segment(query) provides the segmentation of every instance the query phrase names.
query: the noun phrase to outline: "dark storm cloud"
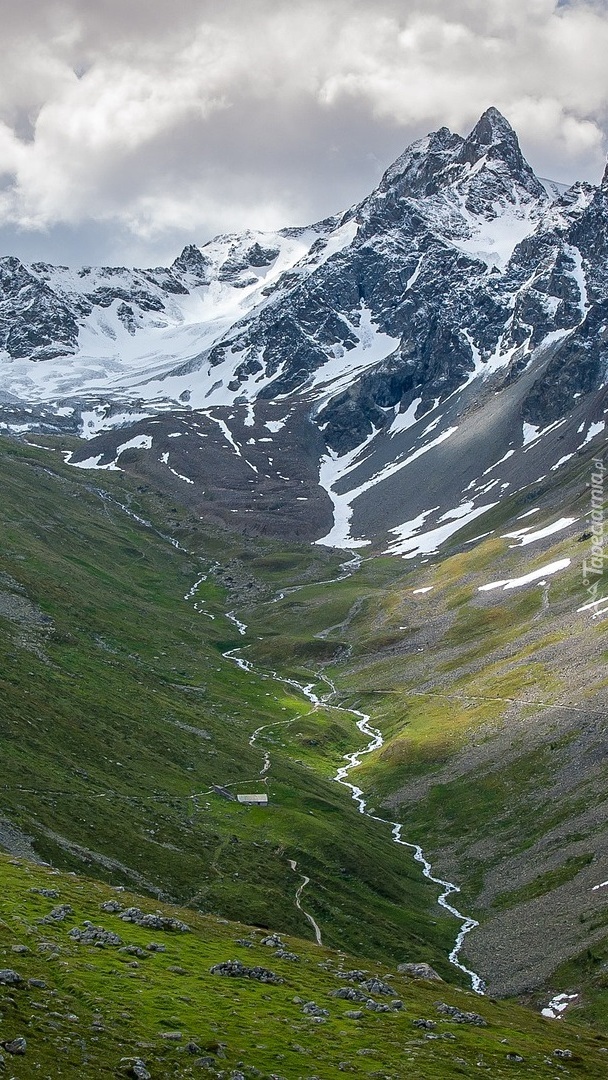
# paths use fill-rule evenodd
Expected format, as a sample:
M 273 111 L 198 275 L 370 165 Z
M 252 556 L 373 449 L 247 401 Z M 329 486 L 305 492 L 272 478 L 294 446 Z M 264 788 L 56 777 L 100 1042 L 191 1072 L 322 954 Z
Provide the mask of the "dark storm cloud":
M 243 227 L 272 227 L 326 216 L 362 196 L 408 141 L 443 123 L 465 133 L 490 103 L 499 106 L 519 132 L 524 151 L 540 173 L 564 180 L 602 176 L 608 93 L 604 71 L 608 45 L 608 13 L 605 3 L 549 0 L 378 0 L 372 5 L 354 0 L 288 0 L 213 0 L 122 0 L 23 0 L 19 6 L 1 2 L 3 59 L 0 92 L 0 223 L 3 248 L 65 261 L 167 261 L 184 242 Z

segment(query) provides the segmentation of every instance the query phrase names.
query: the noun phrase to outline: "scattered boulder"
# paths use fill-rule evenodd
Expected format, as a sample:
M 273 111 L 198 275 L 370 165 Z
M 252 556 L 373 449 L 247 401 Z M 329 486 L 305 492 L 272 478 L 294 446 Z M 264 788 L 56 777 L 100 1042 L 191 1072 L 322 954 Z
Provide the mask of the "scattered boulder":
M 369 994 L 374 993 L 389 996 L 393 994 L 393 988 L 378 978 L 370 978 L 360 983 L 362 989 L 367 990 Z
M 120 1064 L 121 1070 L 126 1070 L 127 1075 L 134 1078 L 134 1080 L 152 1080 L 151 1075 L 146 1066 L 145 1062 L 140 1058 L 122 1058 Z
M 202 1048 L 194 1041 L 190 1040 L 186 1045 L 184 1049 L 188 1053 L 192 1055 L 202 1054 Z
M 73 908 L 68 904 L 62 904 L 55 907 L 40 921 L 44 923 L 51 923 L 64 921 L 66 917 L 74 914 Z
M 84 929 L 77 927 L 72 928 L 69 932 L 68 936 L 73 940 L 83 945 L 91 945 L 117 947 L 123 944 L 122 940 L 115 932 L 106 930 L 103 926 L 96 926 L 86 919 L 83 924 Z
M 177 1031 L 170 1031 L 166 1032 L 160 1033 L 159 1037 L 166 1040 L 173 1041 L 180 1041 L 183 1037 L 181 1032 Z
M 358 983 L 365 982 L 368 973 L 358 969 L 354 969 L 349 971 L 341 971 L 335 972 L 336 977 L 342 980 Z
M 293 962 L 299 962 L 301 957 L 297 954 L 288 951 L 281 948 L 276 950 L 275 955 L 278 958 L 284 959 Z
M 397 972 L 408 975 L 413 978 L 437 981 L 443 981 L 440 975 L 427 963 L 422 962 L 420 963 L 402 963 L 397 965 Z
M 277 934 L 273 934 L 265 937 L 261 940 L 261 944 L 265 946 L 276 948 L 283 948 L 284 944 L 279 935 Z
M 521 1063 L 525 1060 L 521 1055 L 511 1052 L 506 1054 L 506 1060 L 515 1063 Z
M 8 968 L 6 969 L 0 969 L 0 985 L 11 986 L 18 986 L 23 983 L 23 979 L 21 975 L 12 969 Z
M 157 930 L 183 932 L 189 932 L 190 928 L 187 924 L 176 918 L 164 916 L 160 913 L 145 913 L 140 909 L 136 907 L 130 907 L 121 912 L 120 919 L 126 922 L 130 922 L 140 926 Z
M 9 1053 L 13 1055 L 20 1056 L 26 1054 L 27 1044 L 25 1037 L 17 1037 L 14 1039 L 3 1043 L 3 1048 Z
M 248 967 L 244 965 L 238 960 L 230 960 L 214 965 L 210 970 L 212 974 L 223 976 L 232 977 L 248 978 L 259 981 L 263 983 L 278 984 L 282 984 L 284 980 L 268 969 L 260 966 L 252 967 Z
M 345 1011 L 344 1016 L 350 1019 L 357 1020 L 362 1018 L 363 1014 L 362 1010 L 350 1010 L 346 1012 Z
M 250 940 L 246 939 L 236 939 L 236 944 L 243 947 L 249 948 L 253 948 L 255 943 Z
M 104 912 L 104 913 L 115 914 L 122 912 L 124 906 L 115 900 L 109 900 L 104 902 L 100 906 L 100 910 Z
M 423 1018 L 419 1018 L 412 1022 L 414 1027 L 424 1030 L 435 1030 L 437 1025 L 435 1021 L 428 1019 Z
M 568 1060 L 572 1059 L 574 1055 L 572 1051 L 568 1049 L 555 1049 L 552 1054 L 559 1059 L 564 1060 Z
M 383 1003 L 376 1002 L 372 999 L 368 999 L 366 1003 L 366 1008 L 371 1011 L 378 1012 L 386 1012 L 390 1011 L 389 1006 Z
M 146 946 L 146 950 L 150 952 L 166 952 L 166 947 L 164 944 L 152 942 L 149 942 Z
M 30 892 L 40 895 L 48 899 L 59 899 L 59 892 L 54 889 L 41 888 L 37 887 L 31 887 Z
M 435 1002 L 436 1010 L 443 1015 L 449 1016 L 454 1022 L 464 1024 L 470 1024 L 476 1026 L 487 1026 L 487 1021 L 481 1016 L 474 1012 L 463 1011 L 454 1006 L 450 1006 L 442 1002 Z
M 10 950 L 16 954 L 23 955 L 28 954 L 30 951 L 28 947 L 22 944 L 12 945 Z
M 47 984 L 44 980 L 36 978 L 29 978 L 28 981 L 28 986 L 32 988 L 45 989 L 47 988 Z
M 139 958 L 148 958 L 148 951 L 138 946 L 134 945 L 128 945 L 120 948 L 118 952 L 130 955 L 135 956 Z
M 359 1002 L 367 1002 L 369 995 L 354 987 L 343 987 L 330 992 L 330 996 L 341 999 Z
M 329 1016 L 329 1010 L 323 1008 L 319 1006 L 314 1002 L 311 1001 L 304 1004 L 302 1011 L 305 1015 L 317 1017 L 324 1017 Z

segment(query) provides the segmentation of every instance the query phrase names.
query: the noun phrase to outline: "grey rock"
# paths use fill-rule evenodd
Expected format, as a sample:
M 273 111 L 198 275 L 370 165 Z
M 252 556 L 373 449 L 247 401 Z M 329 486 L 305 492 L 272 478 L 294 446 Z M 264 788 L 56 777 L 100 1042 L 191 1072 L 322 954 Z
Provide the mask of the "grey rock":
M 329 1016 L 329 1010 L 319 1007 L 315 1002 L 311 1001 L 304 1004 L 302 1011 L 305 1015 L 316 1017 L 324 1017 Z
M 363 1012 L 360 1010 L 349 1010 L 344 1013 L 344 1016 L 350 1019 L 357 1020 L 363 1016 Z
M 572 1051 L 568 1049 L 555 1049 L 552 1054 L 559 1059 L 564 1060 L 568 1060 L 572 1059 L 574 1055 Z
M 25 1054 L 27 1049 L 27 1040 L 23 1037 L 19 1036 L 2 1044 L 5 1050 L 12 1055 L 21 1056 Z
M 480 1015 L 474 1012 L 464 1011 L 443 1002 L 436 1002 L 435 1007 L 440 1014 L 447 1016 L 456 1023 L 467 1024 L 475 1026 L 487 1026 L 487 1021 Z
M 126 1071 L 126 1075 L 134 1078 L 134 1080 L 152 1080 L 152 1075 L 148 1070 L 144 1059 L 138 1058 L 122 1058 L 120 1064 L 121 1071 Z
M 68 904 L 62 904 L 54 907 L 42 920 L 43 923 L 51 923 L 64 921 L 69 916 L 74 914 L 73 908 Z
M 100 904 L 100 910 L 106 913 L 112 914 L 116 913 L 120 913 L 123 909 L 123 905 L 119 902 L 115 900 L 109 900 Z
M 121 912 L 119 917 L 123 921 L 133 923 L 140 926 L 157 930 L 183 932 L 189 932 L 190 928 L 187 924 L 178 919 L 171 917 L 166 917 L 159 913 L 145 913 L 140 909 L 136 907 L 130 907 Z
M 413 978 L 424 979 L 436 981 L 443 981 L 436 971 L 428 963 L 402 963 L 397 965 L 397 972 L 408 975 Z
M 246 978 L 275 985 L 283 983 L 283 979 L 270 970 L 260 966 L 252 967 L 248 967 L 244 965 L 238 960 L 230 960 L 214 965 L 210 970 L 212 974 L 228 977 Z
M 423 1030 L 435 1030 L 437 1025 L 435 1021 L 428 1019 L 420 1018 L 413 1021 L 412 1020 L 413 1026 Z
M 96 926 L 86 919 L 83 924 L 84 928 L 74 927 L 69 931 L 68 936 L 74 941 L 82 945 L 91 945 L 103 947 L 116 947 L 121 946 L 123 942 L 119 935 L 100 926 Z
M 331 996 L 336 998 L 341 999 L 359 1002 L 366 1002 L 370 998 L 368 994 L 354 987 L 343 987 L 330 992 Z
M 24 982 L 22 976 L 13 969 L 8 968 L 6 969 L 0 969 L 0 985 L 11 986 L 18 986 Z
M 275 955 L 278 958 L 287 960 L 293 962 L 300 962 L 300 957 L 299 955 L 280 948 L 276 950 Z
M 272 934 L 265 937 L 260 941 L 262 945 L 271 947 L 276 948 L 283 948 L 284 944 L 280 936 L 276 934 Z
M 374 993 L 384 995 L 393 995 L 393 988 L 383 981 L 377 978 L 371 978 L 366 980 L 365 980 L 360 984 L 363 989 L 368 991 L 369 994 Z

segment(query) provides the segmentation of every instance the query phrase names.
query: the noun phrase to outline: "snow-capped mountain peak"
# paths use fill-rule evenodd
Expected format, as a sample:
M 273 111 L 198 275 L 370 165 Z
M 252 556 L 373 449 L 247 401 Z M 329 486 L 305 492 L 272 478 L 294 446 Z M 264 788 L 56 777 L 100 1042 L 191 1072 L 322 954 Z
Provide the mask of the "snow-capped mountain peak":
M 201 246 L 189 244 L 168 268 L 67 268 L 0 258 L 0 355 L 4 428 L 67 427 L 99 442 L 99 452 L 83 451 L 82 462 L 115 468 L 130 441 L 113 429 L 135 422 L 138 453 L 157 445 L 166 416 L 172 428 L 153 460 L 155 482 L 188 487 L 188 499 L 198 506 L 195 460 L 213 490 L 224 475 L 215 508 L 244 509 L 258 522 L 260 484 L 272 487 L 275 509 L 289 507 L 300 535 L 328 535 L 332 542 L 359 543 L 383 531 L 410 536 L 403 522 L 459 521 L 478 513 L 488 483 L 479 478 L 501 459 L 502 490 L 540 473 L 534 444 L 524 446 L 524 430 L 539 430 L 576 412 L 583 440 L 600 420 L 584 411 L 602 387 L 608 362 L 608 185 L 575 184 L 568 189 L 538 179 L 522 155 L 515 131 L 497 109 L 489 108 L 466 138 L 443 127 L 411 145 L 385 173 L 375 191 L 353 208 L 308 227 L 221 235 Z M 435 495 L 432 506 L 421 493 L 432 472 Z M 565 457 L 562 431 L 555 461 Z

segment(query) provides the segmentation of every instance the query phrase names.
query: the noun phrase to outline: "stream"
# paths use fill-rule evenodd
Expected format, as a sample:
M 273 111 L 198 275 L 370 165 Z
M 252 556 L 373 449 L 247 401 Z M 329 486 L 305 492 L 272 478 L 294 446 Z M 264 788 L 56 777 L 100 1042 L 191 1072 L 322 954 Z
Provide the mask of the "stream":
M 361 764 L 361 758 L 381 748 L 384 742 L 381 732 L 372 726 L 370 716 L 358 710 L 329 704 L 327 699 L 336 693 L 335 687 L 327 677 L 322 674 L 318 677 L 328 685 L 330 692 L 325 698 L 318 697 L 313 690 L 314 683 L 305 685 L 274 672 L 258 673 L 264 678 L 272 679 L 294 688 L 307 698 L 313 710 L 320 707 L 336 710 L 356 718 L 356 726 L 369 740 L 365 746 L 344 756 L 346 764 L 339 767 L 332 780 L 349 789 L 360 813 L 382 824 L 390 826 L 393 842 L 412 850 L 414 860 L 421 865 L 423 877 L 443 889 L 438 898 L 438 904 L 460 922 L 460 928 L 449 956 L 450 963 L 469 977 L 473 991 L 482 994 L 486 991 L 482 977 L 461 963 L 460 956 L 466 937 L 480 923 L 462 914 L 447 898 L 461 891 L 457 885 L 432 875 L 432 866 L 419 845 L 402 839 L 402 823 L 392 821 L 368 811 L 366 799 L 361 788 L 350 781 L 349 774 Z M 99 488 L 91 488 L 103 501 L 115 506 L 140 524 L 151 530 L 178 550 L 187 552 L 176 539 L 158 531 L 147 521 Z M 311 582 L 310 585 L 331 584 L 348 578 L 358 570 L 363 560 L 358 554 L 340 565 L 340 574 L 335 578 L 322 582 Z M 252 673 L 256 670 L 251 662 L 240 655 L 248 646 L 242 646 L 222 653 L 225 659 L 236 664 L 243 672 Z M 317 943 L 321 945 L 321 931 L 313 916 L 301 907 L 301 894 L 311 879 L 301 874 L 303 880 L 296 893 L 295 904 L 313 927 Z M 207 574 L 202 574 L 183 598 L 187 602 L 194 602 L 194 609 L 205 614 L 195 599 L 198 588 L 207 578 Z M 231 610 L 225 616 L 234 625 L 241 636 L 245 636 L 247 628 Z M 280 591 L 270 602 L 277 603 L 287 595 L 308 587 L 304 584 Z M 271 764 L 269 752 L 264 750 L 264 759 L 260 776 L 266 779 Z M 260 727 L 251 736 L 250 745 L 254 745 L 258 735 L 271 724 Z M 288 860 L 291 869 L 298 874 L 296 861 Z M 279 723 L 292 722 L 296 717 Z
M 390 827 L 393 842 L 407 848 L 413 852 L 413 858 L 421 866 L 423 876 L 442 890 L 438 898 L 438 904 L 461 924 L 449 957 L 449 962 L 469 978 L 472 989 L 479 994 L 485 994 L 485 984 L 481 977 L 462 962 L 460 956 L 467 935 L 480 924 L 476 920 L 465 915 L 449 901 L 450 897 L 460 892 L 460 888 L 453 883 L 435 876 L 432 871 L 432 866 L 419 845 L 402 838 L 403 824 L 380 816 L 367 810 L 368 803 L 363 791 L 349 779 L 349 774 L 361 764 L 362 757 L 380 749 L 384 743 L 381 732 L 372 726 L 370 716 L 358 710 L 330 704 L 327 699 L 337 692 L 328 677 L 321 675 L 321 679 L 327 683 L 330 693 L 320 698 L 313 690 L 314 683 L 306 684 L 281 676 L 275 671 L 258 673 L 264 678 L 269 678 L 294 688 L 306 697 L 314 710 L 320 707 L 335 710 L 353 717 L 360 732 L 370 740 L 360 749 L 344 756 L 345 765 L 340 766 L 332 779 L 348 789 L 361 814 L 373 820 Z M 245 672 L 252 673 L 256 671 L 252 663 L 240 655 L 247 646 L 226 651 L 223 656 Z M 310 879 L 305 878 L 296 895 L 296 905 L 312 925 L 318 943 L 320 943 L 320 930 L 312 916 L 303 910 L 300 903 L 300 895 Z M 361 562 L 360 557 L 343 564 L 340 580 L 356 571 Z M 238 620 L 232 611 L 225 616 L 237 627 L 238 632 L 244 636 L 247 626 Z M 263 766 L 260 775 L 266 778 L 270 767 L 270 753 L 265 749 Z M 257 729 L 250 738 L 250 745 L 255 745 L 257 737 L 266 728 L 276 726 L 271 724 Z M 274 602 L 306 586 L 297 586 L 279 593 Z M 289 860 L 290 867 L 296 872 L 296 864 Z M 277 723 L 288 723 L 292 721 L 280 721 Z

